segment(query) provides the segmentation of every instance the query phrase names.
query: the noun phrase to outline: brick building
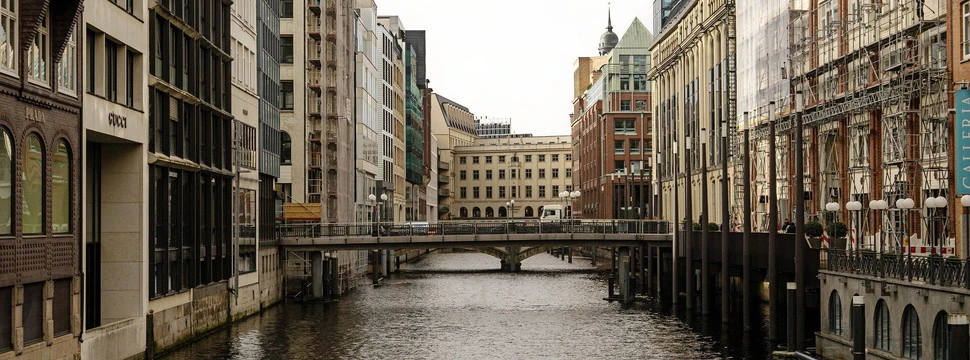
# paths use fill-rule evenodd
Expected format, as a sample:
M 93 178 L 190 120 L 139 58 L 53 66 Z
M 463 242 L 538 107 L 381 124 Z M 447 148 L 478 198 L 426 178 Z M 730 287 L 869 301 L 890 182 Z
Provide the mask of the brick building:
M 573 141 L 573 187 L 582 192 L 574 213 L 578 216 L 601 219 L 642 218 L 651 216 L 651 178 L 650 171 L 652 160 L 651 95 L 647 77 L 650 66 L 649 48 L 652 42 L 652 35 L 639 20 L 635 19 L 622 37 L 615 41 L 611 25 L 601 41 L 600 57 L 577 59 L 574 77 L 574 111 L 571 117 L 571 129 Z
M 0 0 L 0 283 L 0 358 L 29 359 L 77 357 L 80 353 L 79 338 L 81 333 L 80 220 L 81 108 L 78 45 L 83 37 L 77 31 L 81 16 L 81 1 Z

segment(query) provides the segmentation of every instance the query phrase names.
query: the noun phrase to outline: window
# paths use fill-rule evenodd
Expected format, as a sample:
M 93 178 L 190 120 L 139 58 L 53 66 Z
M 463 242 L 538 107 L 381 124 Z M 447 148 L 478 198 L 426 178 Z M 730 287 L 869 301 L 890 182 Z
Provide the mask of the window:
M 624 140 L 614 140 L 614 153 L 617 154 L 623 154 L 625 149 L 623 148 L 625 147 Z
M 96 73 L 96 33 L 89 30 L 86 33 L 86 43 L 87 61 L 86 70 L 87 92 L 94 94 L 96 91 L 96 83 L 95 79 Z M 4 0 L 0 0 L 1 3 Z
M 876 348 L 882 350 L 889 351 L 891 343 L 890 326 L 890 314 L 887 306 L 884 300 L 879 300 L 876 306 L 874 322 L 875 326 L 874 331 L 874 340 Z
M 640 152 L 640 140 L 638 139 L 630 139 L 629 142 L 630 150 L 629 148 L 630 154 L 639 154 Z
M 506 161 L 506 156 L 503 155 L 498 157 L 499 163 L 505 163 Z
M 12 223 L 13 217 L 13 204 L 14 194 L 9 189 L 13 189 L 12 177 L 13 161 L 11 153 L 13 149 L 9 133 L 4 129 L 0 129 L 0 189 L 8 189 L 7 191 L 0 191 L 0 235 L 9 235 L 13 234 L 13 227 Z
M 558 154 L 555 154 L 551 155 L 551 161 L 554 162 L 558 162 L 559 160 L 559 156 Z
M 485 172 L 486 176 L 486 180 L 492 180 L 493 178 L 493 171 L 491 170 L 486 170 Z
M 828 329 L 831 334 L 842 336 L 842 306 L 838 292 L 833 290 L 830 296 L 828 306 L 829 309 L 828 314 L 829 317 L 828 322 Z
M 518 186 L 511 186 L 511 197 L 514 198 L 518 196 Z
M 498 172 L 498 176 L 500 180 L 504 180 L 506 177 L 506 170 L 502 169 L 501 168 Z
M 506 187 L 504 186 L 499 186 L 498 189 L 498 198 L 502 199 L 506 198 Z
M 473 170 L 472 172 L 473 180 L 479 180 L 480 178 L 480 171 L 478 170 Z
M 477 218 L 481 217 L 481 212 L 480 208 L 476 207 L 474 207 L 472 212 L 472 216 L 475 218 Z
M 464 207 L 463 206 L 460 210 L 459 217 L 463 218 L 467 218 L 468 216 L 468 209 Z
M 511 169 L 511 178 L 513 179 L 517 179 L 517 175 L 518 175 L 517 169 Z
M 58 86 L 59 90 L 73 95 L 76 94 L 77 65 L 76 30 L 68 40 L 64 52 L 58 65 Z
M 626 167 L 625 165 L 625 161 L 623 160 L 615 160 L 614 168 L 614 172 L 620 173 L 625 172 Z
M 538 178 L 540 179 L 544 179 L 546 176 L 546 169 L 539 169 L 538 172 Z
M 630 111 L 631 109 L 631 104 L 630 100 L 621 100 L 620 103 L 620 110 L 623 111 Z
M 480 157 L 478 156 L 474 156 L 473 158 L 472 156 L 473 164 L 479 164 L 480 162 Z
M 631 119 L 616 119 L 614 122 L 615 126 L 614 127 L 614 134 L 635 134 L 636 132 L 635 120 Z
M 552 178 L 554 179 L 558 179 L 559 177 L 559 170 L 558 168 L 554 168 L 553 170 L 552 168 Z
M 282 165 L 292 165 L 292 148 L 291 137 L 284 131 L 280 131 L 281 139 L 281 144 L 280 161 Z
M 565 161 L 572 161 L 572 155 L 570 154 L 566 154 L 565 157 Z
M 532 162 L 532 155 L 525 155 L 525 162 Z
M 566 168 L 565 171 L 565 177 L 567 178 L 571 178 L 572 173 L 572 169 L 570 168 Z
M 553 185 L 552 188 L 552 193 L 555 198 L 556 195 L 557 197 L 560 192 L 560 186 L 558 185 Z
M 634 74 L 633 77 L 633 91 L 646 91 L 647 89 L 646 79 L 646 75 L 642 74 Z M 639 106 L 639 100 L 638 102 L 638 108 Z M 644 106 L 645 109 L 645 103 Z
M 466 199 L 467 197 L 467 187 L 460 187 L 460 198 L 462 199 Z M 463 215 L 463 217 L 466 217 L 468 215 Z
M 281 48 L 280 61 L 281 64 L 293 64 L 293 36 L 281 36 L 280 39 Z
M 626 74 L 622 74 L 621 76 L 620 74 L 620 90 L 630 90 L 630 76 Z
M 921 333 L 918 315 L 915 309 L 912 305 L 908 305 L 905 309 L 903 314 L 902 335 L 902 356 L 909 359 L 920 359 L 922 352 L 922 342 Z
M 459 158 L 459 163 L 462 164 L 466 164 L 467 162 L 467 158 L 464 156 L 460 157 Z
M 473 187 L 473 198 L 476 199 L 480 198 L 480 189 L 478 186 L 474 186 L 476 187 Z
M 963 60 L 970 59 L 970 2 L 964 2 L 962 8 L 963 6 Z
M 459 174 L 460 176 L 460 180 L 466 180 L 467 178 L 467 171 L 465 170 L 460 170 Z
M 280 18 L 293 18 L 293 0 L 281 0 L 280 13 Z
M 117 82 L 118 72 L 117 49 L 117 45 L 110 41 L 105 41 L 105 72 L 104 76 L 105 80 L 105 98 L 111 101 L 117 101 L 117 88 L 118 90 Z
M 18 54 L 17 49 L 17 39 L 19 38 L 17 21 L 17 1 L 9 0 L 0 0 L 0 70 L 7 71 L 16 75 L 17 69 L 17 60 Z
M 135 105 L 134 97 L 135 87 L 135 74 L 136 54 L 130 51 L 126 51 L 126 76 L 125 80 L 126 84 L 126 100 L 125 104 L 129 107 L 134 107 Z
M 43 234 L 44 202 L 44 155 L 41 141 L 36 134 L 31 134 L 27 138 L 24 148 L 23 156 L 22 160 L 23 166 L 21 179 L 23 179 L 22 191 L 23 191 L 23 210 L 22 218 L 24 234 Z
M 293 81 L 281 81 L 280 85 L 281 91 L 281 99 L 280 110 L 293 110 L 294 104 Z
M 525 198 L 531 198 L 533 195 L 533 188 L 531 185 L 527 185 L 526 187 L 525 185 Z
M 34 43 L 29 47 L 27 55 L 28 68 L 27 69 L 28 77 L 41 83 L 48 84 L 48 78 L 47 69 L 49 57 L 49 48 L 48 43 L 49 33 L 49 24 L 48 17 L 44 16 L 40 23 L 36 37 L 35 35 Z
M 71 178 L 70 151 L 67 145 L 64 141 L 60 141 L 54 151 L 52 159 L 53 164 L 51 177 L 52 181 L 52 223 L 53 233 L 70 233 L 71 205 Z
M 532 169 L 525 169 L 525 179 L 531 179 L 532 177 Z
M 538 161 L 541 162 L 545 162 L 546 158 L 545 155 L 538 155 Z
M 546 197 L 546 186 L 542 185 L 541 185 L 537 188 L 539 189 L 538 196 L 539 198 L 543 198 Z
M 487 199 L 491 199 L 492 198 L 493 190 L 492 192 L 493 188 L 492 186 L 487 186 L 486 189 L 486 197 Z
M 518 156 L 514 156 L 511 158 L 511 162 L 519 162 L 519 158 Z
M 934 322 L 933 339 L 935 359 L 938 360 L 949 360 L 949 347 L 950 349 L 949 337 L 948 314 L 944 311 L 940 311 L 936 317 Z
M 487 164 L 491 164 L 493 161 L 493 156 L 486 156 L 485 159 L 485 163 Z

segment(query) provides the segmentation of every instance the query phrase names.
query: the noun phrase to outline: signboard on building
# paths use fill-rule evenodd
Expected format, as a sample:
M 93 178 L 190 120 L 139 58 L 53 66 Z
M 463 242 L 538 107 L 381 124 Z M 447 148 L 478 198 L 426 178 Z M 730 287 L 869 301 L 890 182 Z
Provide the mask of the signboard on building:
M 956 113 L 955 120 L 955 149 L 956 187 L 957 195 L 970 194 L 970 90 L 962 89 L 955 92 Z

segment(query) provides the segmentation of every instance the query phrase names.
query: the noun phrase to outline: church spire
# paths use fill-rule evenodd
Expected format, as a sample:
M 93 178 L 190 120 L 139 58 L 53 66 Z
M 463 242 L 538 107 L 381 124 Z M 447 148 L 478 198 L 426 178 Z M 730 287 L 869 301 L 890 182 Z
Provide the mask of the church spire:
M 611 32 L 612 32 L 613 29 L 611 21 L 611 2 L 608 2 L 608 25 L 607 30 Z

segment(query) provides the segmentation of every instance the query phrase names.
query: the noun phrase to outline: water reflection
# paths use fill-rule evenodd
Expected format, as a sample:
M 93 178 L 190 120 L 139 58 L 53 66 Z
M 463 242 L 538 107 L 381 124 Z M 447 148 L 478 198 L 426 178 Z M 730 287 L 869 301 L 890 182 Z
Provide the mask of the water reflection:
M 720 317 L 708 322 L 694 315 L 674 315 L 663 305 L 649 301 L 626 306 L 605 302 L 606 278 L 590 266 L 587 259 L 575 258 L 573 265 L 544 254 L 525 260 L 522 273 L 510 274 L 499 271 L 498 259 L 477 253 L 434 254 L 407 266 L 404 272 L 392 276 L 380 287 L 365 286 L 332 304 L 286 304 L 236 324 L 168 355 L 167 359 L 428 359 L 563 358 L 662 359 L 767 358 L 766 347 L 759 335 L 744 336 L 738 318 L 727 331 L 720 331 Z

